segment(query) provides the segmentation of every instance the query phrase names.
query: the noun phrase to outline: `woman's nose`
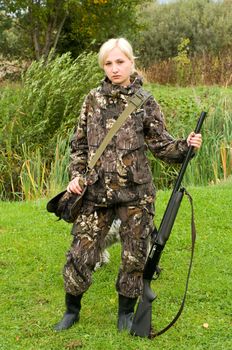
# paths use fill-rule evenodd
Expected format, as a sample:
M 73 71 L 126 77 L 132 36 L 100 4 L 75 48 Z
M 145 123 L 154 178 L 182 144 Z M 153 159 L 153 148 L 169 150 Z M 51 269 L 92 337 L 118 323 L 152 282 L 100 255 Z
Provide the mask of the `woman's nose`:
M 115 73 L 118 71 L 118 67 L 117 64 L 113 64 L 112 67 L 112 72 Z

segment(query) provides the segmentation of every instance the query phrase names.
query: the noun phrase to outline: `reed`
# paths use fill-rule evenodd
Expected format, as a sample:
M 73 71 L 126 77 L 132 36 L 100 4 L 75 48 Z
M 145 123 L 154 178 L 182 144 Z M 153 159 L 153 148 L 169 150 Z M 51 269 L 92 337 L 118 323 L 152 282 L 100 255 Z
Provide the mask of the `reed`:
M 207 110 L 208 114 L 202 129 L 203 139 L 203 145 L 188 167 L 184 179 L 184 185 L 206 185 L 223 181 L 229 181 L 232 175 L 232 93 L 231 88 L 208 87 L 186 88 L 169 87 L 152 84 L 147 84 L 146 88 L 152 92 L 164 112 L 168 129 L 174 137 L 185 137 L 195 126 L 201 110 Z M 57 131 L 57 135 L 52 143 L 48 144 L 35 145 L 25 141 L 21 135 L 21 119 L 26 117 L 20 113 L 19 103 L 20 99 L 19 90 L 12 89 L 11 95 L 7 87 L 7 92 L 1 95 L 0 104 L 2 108 L 0 135 L 0 199 L 20 200 L 24 199 L 29 200 L 52 195 L 65 188 L 68 182 L 69 142 L 70 131 L 63 131 L 63 127 Z M 152 170 L 154 182 L 158 189 L 171 187 L 178 171 L 178 167 L 165 164 L 155 159 L 150 153 L 148 155 Z
M 56 145 L 55 152 L 54 160 L 51 162 L 50 167 L 50 172 L 46 183 L 47 195 L 51 196 L 55 194 L 66 187 L 69 179 L 68 173 L 69 155 L 69 140 L 62 140 L 61 136 L 58 136 Z
M 29 200 L 33 199 L 37 199 L 43 196 L 45 188 L 46 182 L 46 174 L 47 170 L 46 165 L 46 161 L 43 160 L 41 156 L 41 151 L 38 147 L 35 151 L 31 152 L 29 148 L 24 144 L 22 146 L 22 157 L 23 161 L 20 173 L 21 189 L 22 199 Z
M 225 114 L 218 108 L 213 111 L 209 111 L 203 131 L 203 145 L 193 164 L 186 172 L 186 181 L 192 184 L 199 184 L 206 185 L 210 183 L 216 183 L 222 180 L 226 180 L 231 175 L 232 171 L 231 143 L 232 137 L 232 121 L 229 114 Z
M 205 109 L 208 113 L 202 129 L 203 139 L 203 144 L 201 150 L 197 153 L 187 169 L 184 180 L 185 184 L 198 185 L 206 185 L 212 183 L 216 183 L 222 180 L 226 180 L 232 175 L 232 114 L 232 92 L 229 88 L 222 90 L 217 87 L 207 88 L 177 88 L 149 85 L 154 95 L 160 103 L 166 117 L 168 129 L 175 137 L 185 137 L 195 126 L 201 111 Z M 158 187 L 166 187 L 173 182 L 176 173 L 170 172 L 169 167 L 165 165 L 161 166 L 151 157 L 149 157 L 152 166 L 153 176 Z
M 26 145 L 22 145 L 23 151 L 23 163 L 21 169 L 20 175 L 21 185 L 21 195 L 22 199 L 29 200 L 33 200 L 41 198 L 45 196 L 51 196 L 58 192 L 66 186 L 68 182 L 68 163 L 69 157 L 68 142 L 58 137 L 55 152 L 54 159 L 50 162 L 42 158 L 41 149 L 37 148 L 35 151 L 31 151 Z
M 209 53 L 208 54 L 196 55 L 189 57 L 185 53 L 185 45 L 180 50 L 177 57 L 167 59 L 167 60 L 158 61 L 148 67 L 145 71 L 146 78 L 150 83 L 167 84 L 183 86 L 193 86 L 206 85 L 211 86 L 215 84 L 228 87 L 232 85 L 231 62 L 231 49 L 226 50 L 215 56 Z M 183 39 L 181 45 L 185 44 L 187 39 Z

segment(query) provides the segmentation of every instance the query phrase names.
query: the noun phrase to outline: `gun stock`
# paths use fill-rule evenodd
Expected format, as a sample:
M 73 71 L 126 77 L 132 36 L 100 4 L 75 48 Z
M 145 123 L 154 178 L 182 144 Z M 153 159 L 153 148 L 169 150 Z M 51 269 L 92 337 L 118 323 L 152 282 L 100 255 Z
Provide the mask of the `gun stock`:
M 142 337 L 149 337 L 150 333 L 151 333 L 152 313 L 152 302 L 155 300 L 156 296 L 153 292 L 150 286 L 151 281 L 149 280 L 144 279 L 143 294 L 138 304 L 136 312 L 134 317 L 132 326 L 131 330 L 131 334 L 134 335 Z
M 131 334 L 142 337 L 150 337 L 152 324 L 152 303 L 156 298 L 156 296 L 151 289 L 150 284 L 158 265 L 165 245 L 171 233 L 184 193 L 184 188 L 180 188 L 182 180 L 188 164 L 193 154 L 193 147 L 189 147 L 186 157 L 182 165 L 174 186 L 173 190 L 166 209 L 159 228 L 157 235 L 148 255 L 143 274 L 143 281 L 144 285 L 143 289 L 143 293 L 139 301 L 133 321 L 131 330 Z M 195 128 L 195 133 L 199 133 L 204 120 L 206 116 L 206 112 L 202 112 Z

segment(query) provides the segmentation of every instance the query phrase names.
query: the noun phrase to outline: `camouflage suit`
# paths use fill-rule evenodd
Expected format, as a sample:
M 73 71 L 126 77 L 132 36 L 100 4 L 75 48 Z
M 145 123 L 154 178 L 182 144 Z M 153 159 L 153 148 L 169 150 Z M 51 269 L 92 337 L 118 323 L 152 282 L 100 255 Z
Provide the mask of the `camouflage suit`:
M 115 216 L 121 219 L 120 235 L 122 246 L 121 264 L 116 285 L 117 291 L 124 296 L 132 298 L 139 296 L 142 291 L 142 274 L 146 258 L 150 236 L 153 228 L 155 189 L 152 182 L 152 177 L 145 151 L 150 149 L 154 156 L 169 162 L 182 162 L 187 150 L 187 140 L 174 140 L 166 131 L 162 114 L 158 104 L 151 96 L 142 107 L 131 114 L 109 144 L 94 168 L 88 178 L 88 189 L 84 196 L 83 206 L 72 228 L 73 240 L 72 246 L 67 254 L 67 260 L 64 270 L 65 291 L 73 295 L 78 295 L 86 291 L 91 283 L 91 276 L 103 244 L 104 239 Z M 125 87 L 114 85 L 106 77 L 99 87 L 90 91 L 84 102 L 76 131 L 71 142 L 71 159 L 70 168 L 71 178 L 84 175 L 91 159 L 112 125 L 128 104 L 127 99 L 136 91 L 141 88 L 142 82 L 140 77 L 136 75 L 131 78 L 131 85 Z

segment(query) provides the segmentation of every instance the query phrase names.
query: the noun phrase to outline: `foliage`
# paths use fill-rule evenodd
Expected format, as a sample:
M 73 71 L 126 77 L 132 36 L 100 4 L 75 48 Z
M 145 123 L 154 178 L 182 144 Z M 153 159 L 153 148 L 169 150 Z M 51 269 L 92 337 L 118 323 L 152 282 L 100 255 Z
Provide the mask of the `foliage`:
M 14 21 L 10 21 L 12 25 L 5 34 L 9 36 L 4 52 L 11 53 L 10 49 L 12 45 L 12 41 L 19 41 L 23 45 L 27 55 L 38 60 L 43 56 L 46 58 L 51 50 L 55 51 L 58 44 L 58 52 L 61 54 L 70 51 L 75 58 L 82 52 L 97 49 L 102 42 L 112 36 L 118 35 L 129 36 L 134 35 L 138 30 L 136 11 L 139 4 L 146 3 L 150 0 L 86 0 L 82 1 L 70 0 L 50 0 L 42 1 L 20 0 L 2 0 L 0 3 L 0 8 L 4 11 L 6 20 L 14 17 Z M 15 27 L 18 32 L 18 37 L 9 37 L 11 33 L 17 34 Z M 20 54 L 25 57 L 22 49 Z M 32 49 L 29 53 L 28 48 Z
M 82 101 L 84 96 L 84 89 L 80 83 L 77 87 L 76 80 L 83 81 L 75 76 L 75 70 L 69 71 L 69 56 L 65 55 L 43 71 L 37 70 L 40 63 L 35 64 L 26 79 L 26 85 L 16 89 L 8 87 L 2 90 L 0 103 L 2 122 L 0 130 L 1 147 L 0 156 L 0 186 L 1 198 L 21 199 L 38 198 L 45 195 L 54 193 L 57 188 L 64 188 L 68 182 L 69 139 L 75 126 L 81 103 L 76 96 Z M 193 160 L 187 170 L 185 177 L 186 184 L 205 185 L 212 182 L 216 183 L 223 179 L 227 179 L 232 173 L 232 120 L 231 116 L 232 110 L 231 88 L 208 87 L 186 88 L 169 87 L 152 84 L 146 84 L 145 88 L 153 93 L 155 99 L 159 102 L 164 113 L 168 130 L 175 138 L 187 136 L 190 131 L 194 129 L 201 111 L 205 110 L 209 112 L 202 130 L 204 139 L 202 149 Z M 179 167 L 174 167 L 154 159 L 152 155 L 148 154 L 152 169 L 154 182 L 157 188 L 166 188 L 172 186 Z M 94 72 L 90 64 L 89 75 Z M 83 69 L 83 74 L 87 76 L 87 71 Z
M 38 1 L 24 0 L 3 0 L 1 3 L 1 7 L 10 18 L 13 15 L 16 19 L 14 23 L 19 30 L 21 35 L 25 37 L 27 44 L 32 44 L 30 45 L 34 50 L 34 56 L 37 60 L 43 56 L 47 57 L 52 47 L 55 49 L 61 32 L 70 4 L 74 0 L 67 0 L 69 1 L 61 0 Z
M 178 56 L 178 47 L 181 43 L 182 39 L 189 40 L 188 51 L 188 57 L 209 57 L 213 61 L 210 68 L 218 61 L 218 67 L 223 63 L 223 57 L 226 53 L 231 58 L 232 1 L 179 0 L 165 4 L 148 0 L 119 0 L 115 1 L 105 0 L 86 0 L 82 1 L 68 0 L 33 1 L 27 0 L 0 0 L 0 17 L 1 21 L 0 28 L 0 47 L 2 54 L 26 58 L 39 58 L 43 55 L 47 57 L 51 49 L 60 53 L 71 52 L 73 57 L 77 57 L 82 51 L 94 51 L 98 50 L 103 41 L 111 37 L 125 36 L 132 41 L 140 67 L 148 68 L 155 63 Z M 231 72 L 231 60 L 227 60 L 223 66 L 224 73 L 221 70 L 221 79 L 225 73 L 228 80 Z M 198 66 L 196 60 L 191 68 L 192 76 L 196 76 L 194 68 Z M 217 84 L 223 80 L 216 79 Z
M 165 60 L 177 56 L 178 46 L 183 38 L 189 39 L 189 55 L 197 54 L 200 55 L 207 52 L 217 56 L 223 51 L 231 49 L 232 21 L 232 1 L 222 1 L 216 2 L 212 0 L 178 0 L 176 1 L 161 5 L 154 3 L 142 8 L 140 18 L 144 28 L 134 42 L 134 44 L 139 53 L 140 59 L 140 65 L 146 68 L 156 61 Z
M 29 174 L 29 166 L 35 169 L 30 173 L 39 173 L 39 165 L 34 167 L 35 163 L 41 164 L 42 169 L 46 166 L 46 170 L 40 170 L 40 174 L 46 175 L 46 182 L 47 177 L 55 158 L 54 156 L 57 142 L 60 141 L 60 148 L 63 144 L 58 134 L 62 135 L 62 140 L 68 140 L 76 124 L 84 97 L 90 89 L 98 84 L 102 74 L 97 64 L 96 55 L 91 53 L 81 55 L 75 60 L 71 59 L 70 54 L 68 53 L 48 62 L 45 66 L 43 58 L 38 62 L 34 62 L 27 71 L 24 77 L 22 86 L 18 88 L 7 88 L 0 91 L 1 97 L 0 104 L 1 112 L 1 123 L 0 134 L 1 138 L 0 165 L 1 172 L 0 179 L 1 197 L 16 198 L 23 198 L 28 196 L 22 190 L 22 180 L 25 184 L 25 176 L 21 177 L 22 165 L 25 173 Z M 44 182 L 35 175 L 36 189 L 40 188 L 41 181 Z M 41 195 L 46 190 L 46 186 L 42 190 Z M 27 187 L 26 192 L 33 193 Z M 34 195 L 37 196 L 35 191 L 33 190 Z
M 183 38 L 178 46 L 178 55 L 173 58 L 173 60 L 176 64 L 177 72 L 178 79 L 181 85 L 182 85 L 185 80 L 185 74 L 186 66 L 190 64 L 190 60 L 188 56 L 188 46 L 190 42 L 191 41 L 187 38 Z
M 231 204 L 232 188 L 231 182 L 203 188 L 188 188 L 194 201 L 197 238 L 193 266 L 185 308 L 178 322 L 168 332 L 153 340 L 130 336 L 125 332 L 119 333 L 116 329 L 117 307 L 117 296 L 114 285 L 120 263 L 120 245 L 115 245 L 110 248 L 111 262 L 94 273 L 93 284 L 84 297 L 80 322 L 68 331 L 58 333 L 53 331 L 53 326 L 61 317 L 64 311 L 64 296 L 62 276 L 62 267 L 65 260 L 64 253 L 69 247 L 71 239 L 69 232 L 71 227 L 63 222 L 57 222 L 54 216 L 45 212 L 46 201 L 26 202 L 22 203 L 10 202 L 0 203 L 1 214 L 0 219 L 0 241 L 1 249 L 0 262 L 1 278 L 0 282 L 1 298 L 0 309 L 1 315 L 0 340 L 1 350 L 16 350 L 20 349 L 31 350 L 63 350 L 67 349 L 110 350 L 147 350 L 154 348 L 164 350 L 209 350 L 231 350 L 231 340 L 228 333 L 231 325 L 231 295 L 232 291 L 230 267 L 232 263 L 231 254 Z M 159 296 L 153 303 L 153 325 L 158 330 L 168 324 L 178 310 L 183 293 L 191 247 L 190 236 L 190 210 L 188 202 L 184 197 L 171 235 L 162 255 L 161 262 L 162 271 L 158 280 L 152 282 L 152 289 Z M 170 195 L 170 191 L 158 191 L 156 206 L 156 222 L 160 222 Z
M 86 94 L 97 85 L 102 77 L 102 73 L 98 67 L 96 54 L 90 53 L 86 54 L 84 53 L 74 60 L 71 57 L 69 53 L 57 57 L 53 60 L 49 60 L 45 66 L 43 58 L 38 62 L 34 62 L 27 71 L 23 80 L 23 85 L 21 107 L 21 111 L 25 116 L 22 120 L 22 126 L 28 130 L 20 135 L 22 141 L 30 144 L 51 146 L 51 142 L 54 146 L 54 140 L 58 132 L 62 132 L 63 138 L 76 124 L 82 103 Z
M 4 48 L 6 48 L 7 44 L 7 34 L 6 36 L 7 31 L 11 28 L 12 20 L 6 17 L 2 11 L 0 6 L 0 43 L 1 53 L 6 55 L 9 52 L 4 52 Z
M 178 54 L 177 56 L 173 58 L 173 60 L 181 65 L 189 64 L 190 62 L 189 58 L 188 57 L 188 46 L 190 42 L 190 40 L 188 38 L 184 39 L 182 38 L 181 42 L 178 46 Z
M 81 8 L 80 6 L 77 11 L 69 12 L 68 18 L 64 25 L 60 40 L 58 44 L 58 51 L 62 53 L 65 51 L 70 51 L 75 58 L 82 50 L 90 50 L 94 51 L 98 50 L 101 44 L 106 40 L 113 37 L 125 37 L 131 40 L 139 35 L 140 30 L 140 26 L 138 23 L 137 10 L 140 5 L 151 2 L 150 0 L 100 0 L 87 0 L 82 2 Z
M 201 111 L 205 110 L 208 113 L 202 129 L 203 139 L 203 145 L 188 167 L 185 177 L 186 184 L 205 185 L 209 183 L 215 183 L 232 174 L 232 111 L 232 101 L 231 97 L 232 93 L 231 89 L 221 89 L 216 87 L 180 88 L 160 86 L 160 85 L 149 84 L 147 87 L 159 102 L 166 118 L 167 129 L 176 137 L 186 137 L 191 130 L 194 130 L 196 123 Z M 162 178 L 162 184 L 165 188 L 171 184 L 177 173 L 173 169 L 159 162 L 152 157 L 150 157 L 153 173 L 155 183 L 159 183 Z

